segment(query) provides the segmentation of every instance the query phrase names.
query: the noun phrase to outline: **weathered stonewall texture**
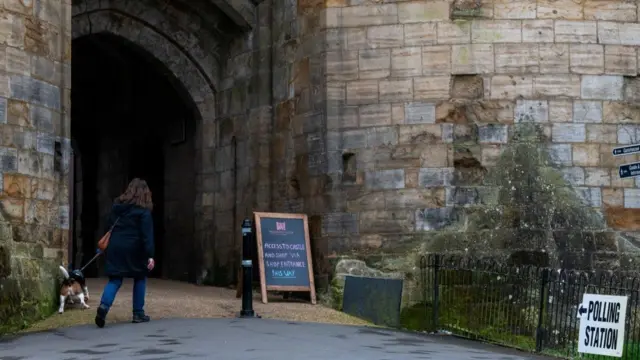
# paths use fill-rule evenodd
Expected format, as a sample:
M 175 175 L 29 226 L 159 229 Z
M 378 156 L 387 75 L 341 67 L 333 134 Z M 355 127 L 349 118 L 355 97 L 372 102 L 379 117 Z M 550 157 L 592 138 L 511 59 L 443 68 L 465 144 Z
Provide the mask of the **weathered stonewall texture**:
M 0 15 L 0 256 L 0 332 L 39 316 L 54 303 L 53 265 L 62 263 L 67 254 L 69 219 L 67 176 L 69 169 L 69 126 L 70 48 L 71 44 L 70 29 L 71 0 L 45 1 L 4 1 Z
M 328 0 L 323 23 L 326 29 L 327 149 L 346 161 L 342 168 L 329 166 L 329 174 L 335 174 L 345 198 L 341 205 L 342 213 L 328 215 L 325 228 L 330 253 L 339 254 L 355 249 L 371 248 L 392 251 L 418 235 L 427 240 L 460 219 L 460 210 L 490 205 L 483 191 L 483 174 L 489 172 L 509 142 L 515 125 L 523 121 L 536 122 L 551 141 L 548 146 L 551 156 L 584 203 L 603 216 L 602 243 L 584 245 L 588 248 L 595 246 L 594 266 L 619 266 L 616 252 L 637 250 L 636 230 L 640 230 L 640 191 L 634 179 L 618 179 L 617 165 L 639 160 L 636 155 L 614 160 L 610 152 L 615 145 L 640 142 L 638 55 L 640 31 L 637 1 L 389 1 L 378 3 L 364 1 Z M 613 230 L 625 238 L 619 245 Z
M 266 0 L 256 7 L 249 1 L 81 0 L 70 4 L 70 0 L 3 1 L 0 13 L 0 152 L 2 180 L 0 250 L 0 279 L 39 279 L 47 260 L 64 261 L 68 239 L 69 69 L 71 39 L 104 32 L 120 36 L 151 54 L 175 76 L 197 113 L 195 145 L 194 258 L 200 281 L 221 284 L 232 283 L 240 252 L 239 222 L 253 211 L 305 212 L 309 215 L 318 284 L 327 284 L 329 258 L 355 250 L 380 249 L 394 251 L 418 238 L 425 239 L 459 221 L 465 210 L 489 205 L 479 188 L 511 139 L 515 124 L 526 121 L 538 124 L 550 140 L 547 147 L 568 184 L 591 210 L 602 217 L 604 243 L 596 244 L 594 264 L 618 267 L 618 252 L 633 250 L 640 221 L 640 189 L 633 179 L 619 180 L 616 165 L 640 159 L 634 156 L 614 160 L 611 147 L 640 141 L 638 58 L 640 26 L 636 1 L 462 1 Z

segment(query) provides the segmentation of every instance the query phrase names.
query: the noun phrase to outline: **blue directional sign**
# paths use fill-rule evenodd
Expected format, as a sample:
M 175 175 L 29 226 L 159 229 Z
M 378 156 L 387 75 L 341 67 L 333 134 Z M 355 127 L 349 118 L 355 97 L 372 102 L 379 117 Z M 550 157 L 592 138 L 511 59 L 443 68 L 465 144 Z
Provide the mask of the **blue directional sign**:
M 619 168 L 619 174 L 620 178 L 627 178 L 631 177 L 640 176 L 640 163 L 631 163 L 633 164 L 628 164 L 620 165 Z
M 633 145 L 629 145 L 627 146 L 614 148 L 612 152 L 614 156 L 628 155 L 631 154 L 640 153 L 640 144 L 637 144 Z

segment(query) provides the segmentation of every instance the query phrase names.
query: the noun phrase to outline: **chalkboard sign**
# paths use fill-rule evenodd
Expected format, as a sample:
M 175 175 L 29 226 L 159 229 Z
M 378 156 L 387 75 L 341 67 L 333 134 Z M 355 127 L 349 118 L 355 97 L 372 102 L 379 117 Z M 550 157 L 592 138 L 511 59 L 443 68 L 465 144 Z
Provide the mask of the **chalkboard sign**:
M 267 291 L 309 291 L 311 295 L 311 302 L 316 305 L 316 298 L 311 255 L 307 216 L 303 214 L 265 213 L 254 212 L 255 218 L 262 299 L 263 303 L 267 303 Z

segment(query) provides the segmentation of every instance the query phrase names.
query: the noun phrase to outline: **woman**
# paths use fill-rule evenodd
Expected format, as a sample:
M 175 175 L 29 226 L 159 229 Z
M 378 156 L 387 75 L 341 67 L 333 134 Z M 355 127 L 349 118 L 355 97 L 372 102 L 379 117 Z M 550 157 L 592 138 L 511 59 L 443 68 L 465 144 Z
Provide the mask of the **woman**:
M 152 211 L 152 195 L 146 181 L 136 178 L 129 183 L 125 192 L 114 200 L 106 229 L 113 227 L 109 244 L 105 252 L 105 273 L 110 278 L 104 289 L 95 320 L 96 325 L 100 328 L 104 327 L 107 314 L 123 281 L 123 278 L 133 278 L 134 282 L 133 291 L 133 323 L 150 322 L 150 317 L 145 315 L 144 308 L 147 275 L 154 267 L 154 247 Z

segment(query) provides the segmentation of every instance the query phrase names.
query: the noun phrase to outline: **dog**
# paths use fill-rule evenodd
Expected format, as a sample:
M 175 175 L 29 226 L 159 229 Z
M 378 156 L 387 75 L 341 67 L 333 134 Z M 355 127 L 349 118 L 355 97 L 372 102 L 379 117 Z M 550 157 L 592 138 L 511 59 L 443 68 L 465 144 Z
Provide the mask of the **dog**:
M 66 303 L 74 304 L 76 299 L 79 301 L 83 309 L 87 309 L 91 307 L 85 303 L 89 300 L 89 293 L 84 276 L 80 270 L 73 270 L 70 274 L 63 266 L 59 266 L 60 269 L 64 278 L 60 291 L 60 303 L 58 312 L 62 315 Z

